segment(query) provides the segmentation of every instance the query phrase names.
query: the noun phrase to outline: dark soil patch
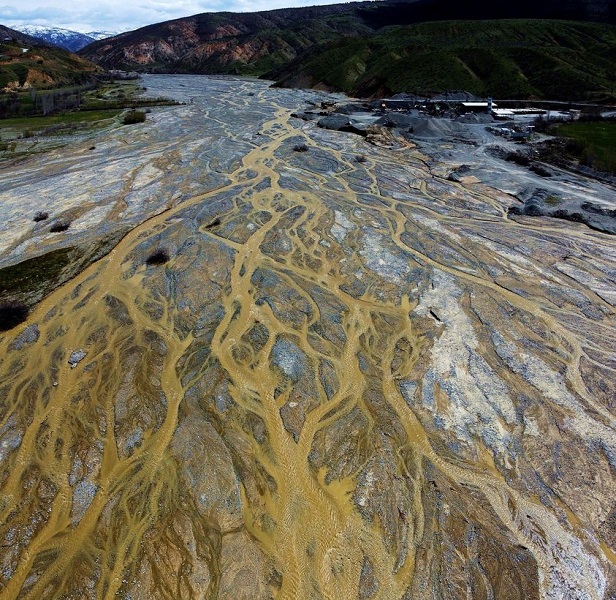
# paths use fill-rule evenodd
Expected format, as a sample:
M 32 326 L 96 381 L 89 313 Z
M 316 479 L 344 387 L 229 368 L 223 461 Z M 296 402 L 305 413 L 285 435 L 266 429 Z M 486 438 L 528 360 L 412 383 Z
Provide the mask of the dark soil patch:
M 23 295 L 27 296 L 39 290 L 47 291 L 48 286 L 59 278 L 61 273 L 73 259 L 73 248 L 63 248 L 18 263 L 0 270 L 0 297 L 8 298 Z
M 28 306 L 22 302 L 10 301 L 0 302 L 0 331 L 7 331 L 22 323 L 27 319 L 29 311 Z

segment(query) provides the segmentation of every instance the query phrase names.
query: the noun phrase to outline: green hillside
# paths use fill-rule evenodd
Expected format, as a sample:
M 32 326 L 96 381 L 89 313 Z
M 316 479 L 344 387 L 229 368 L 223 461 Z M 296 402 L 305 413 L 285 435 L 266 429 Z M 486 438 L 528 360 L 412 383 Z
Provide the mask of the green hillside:
M 82 58 L 63 49 L 44 44 L 41 41 L 0 26 L 0 91 L 5 89 L 18 91 L 25 88 L 34 87 L 38 89 L 47 89 L 70 85 L 81 84 L 91 79 L 92 75 L 102 69 Z
M 404 27 L 388 27 L 371 36 L 347 38 L 316 47 L 284 67 L 267 75 L 283 86 L 323 86 L 360 96 L 380 95 L 401 92 L 425 93 L 462 89 L 480 95 L 491 95 L 502 98 L 548 97 L 554 99 L 603 100 L 616 97 L 616 26 L 566 21 L 534 20 L 498 20 L 494 21 L 449 21 L 422 23 Z

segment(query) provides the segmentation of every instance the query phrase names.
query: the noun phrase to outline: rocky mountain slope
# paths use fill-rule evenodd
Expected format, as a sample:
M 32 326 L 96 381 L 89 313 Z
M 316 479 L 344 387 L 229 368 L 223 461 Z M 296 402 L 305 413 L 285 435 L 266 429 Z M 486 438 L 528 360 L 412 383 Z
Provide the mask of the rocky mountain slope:
M 296 57 L 298 53 L 318 43 L 349 35 L 368 34 L 373 30 L 359 18 L 359 9 L 367 7 L 367 3 L 279 10 L 260 13 L 209 13 L 150 26 L 92 44 L 82 51 L 82 55 L 103 66 L 135 70 L 208 73 L 248 73 L 261 74 Z
M 157 72 L 234 73 L 262 75 L 292 60 L 316 44 L 329 42 L 348 36 L 366 36 L 389 26 L 398 26 L 422 21 L 447 19 L 526 18 L 575 18 L 608 21 L 616 19 L 613 0 L 598 2 L 549 2 L 491 3 L 476 0 L 452 6 L 440 0 L 386 0 L 377 2 L 364 2 L 279 10 L 255 13 L 207 13 L 149 26 L 92 44 L 82 51 L 84 56 L 106 67 Z

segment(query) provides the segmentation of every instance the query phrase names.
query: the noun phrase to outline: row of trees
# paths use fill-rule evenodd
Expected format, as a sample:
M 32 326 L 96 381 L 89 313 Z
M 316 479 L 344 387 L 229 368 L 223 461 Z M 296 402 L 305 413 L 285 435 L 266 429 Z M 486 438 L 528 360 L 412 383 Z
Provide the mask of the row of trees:
M 60 112 L 79 108 L 82 103 L 82 92 L 96 88 L 96 84 L 93 82 L 83 85 L 53 90 L 38 90 L 32 87 L 28 94 L 10 92 L 0 96 L 0 118 L 6 118 L 14 116 L 24 116 L 41 115 L 45 116 Z
M 30 98 L 36 112 L 45 116 L 47 115 L 66 110 L 73 110 L 80 107 L 82 102 L 82 92 L 94 88 L 96 84 L 92 83 L 71 88 L 65 88 L 57 90 L 48 90 L 39 92 L 35 89 L 30 89 Z

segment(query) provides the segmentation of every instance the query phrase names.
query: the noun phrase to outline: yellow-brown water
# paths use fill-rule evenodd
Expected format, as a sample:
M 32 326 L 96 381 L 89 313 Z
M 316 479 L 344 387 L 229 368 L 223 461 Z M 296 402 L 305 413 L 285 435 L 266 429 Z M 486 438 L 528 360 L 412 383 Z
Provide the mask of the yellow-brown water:
M 542 282 L 563 282 L 551 253 L 541 254 L 542 243 L 557 246 L 561 236 L 589 277 L 604 278 L 603 264 L 588 261 L 587 247 L 616 248 L 612 239 L 581 228 L 510 222 L 503 195 L 481 186 L 464 186 L 433 176 L 414 147 L 401 142 L 397 148 L 365 147 L 366 162 L 355 161 L 358 139 L 338 141 L 335 133 L 300 132 L 286 107 L 276 109 L 262 128 L 267 141 L 244 155 L 224 186 L 186 200 L 137 226 L 104 258 L 43 300 L 27 321 L 38 324 L 39 340 L 20 348 L 9 345 L 19 332 L 4 335 L 0 366 L 1 432 L 18 432 L 19 443 L 8 442 L 0 483 L 1 598 L 461 598 L 604 597 L 613 582 L 608 522 L 614 485 L 608 460 L 613 431 L 612 406 L 590 390 L 579 361 L 611 371 L 609 342 L 614 322 L 613 308 L 589 286 L 567 278 L 571 296 L 550 297 Z M 160 246 L 171 254 L 166 265 L 146 266 L 144 257 Z M 603 315 L 591 321 L 571 299 L 580 295 Z M 565 472 L 547 482 L 555 443 Z M 592 483 L 575 485 L 575 465 L 593 471 Z M 88 353 L 74 369 L 66 361 L 77 348 Z M 523 234 L 537 254 L 521 253 L 516 243 Z M 259 91 L 253 101 L 273 105 L 273 92 Z M 292 151 L 298 136 L 305 137 L 307 153 Z M 589 488 L 596 492 L 592 506 L 582 506 Z M 557 595 L 574 588 L 586 596 Z

